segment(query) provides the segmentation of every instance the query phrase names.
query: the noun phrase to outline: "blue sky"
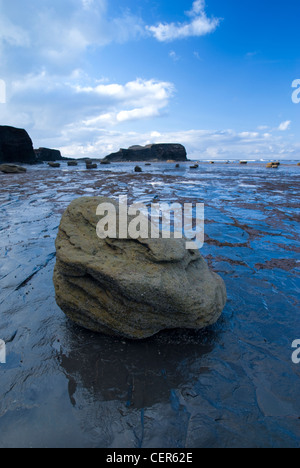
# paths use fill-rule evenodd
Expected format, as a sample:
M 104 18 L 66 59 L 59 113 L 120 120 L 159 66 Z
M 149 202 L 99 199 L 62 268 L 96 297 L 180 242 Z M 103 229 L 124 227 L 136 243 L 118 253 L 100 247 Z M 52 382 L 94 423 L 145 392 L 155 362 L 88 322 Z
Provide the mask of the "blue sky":
M 155 1 L 147 0 L 0 0 L 0 80 L 6 84 L 6 103 L 0 104 L 0 124 L 26 128 L 33 140 L 35 147 L 46 146 L 61 149 L 66 157 L 102 157 L 111 152 L 130 145 L 160 142 L 177 142 L 185 145 L 191 159 L 300 159 L 300 104 L 292 103 L 292 83 L 300 77 L 299 40 L 300 1 L 294 0 L 264 2 L 256 0 L 190 0 Z

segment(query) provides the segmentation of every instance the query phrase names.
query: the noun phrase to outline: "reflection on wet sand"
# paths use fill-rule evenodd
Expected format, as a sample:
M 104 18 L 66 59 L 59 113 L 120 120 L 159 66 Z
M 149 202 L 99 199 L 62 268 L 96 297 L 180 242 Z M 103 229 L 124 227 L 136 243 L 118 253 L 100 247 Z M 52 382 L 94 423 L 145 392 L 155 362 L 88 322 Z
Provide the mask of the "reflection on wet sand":
M 192 362 L 199 361 L 199 377 L 203 371 L 201 367 L 201 358 L 212 351 L 216 332 L 211 330 L 199 333 L 182 330 L 161 333 L 156 337 L 141 342 L 123 341 L 90 333 L 70 324 L 69 330 L 72 334 L 72 351 L 67 355 L 61 353 L 60 362 L 69 381 L 69 393 L 71 403 L 76 407 L 76 392 L 78 388 L 85 388 L 95 401 L 118 401 L 128 408 L 142 409 L 160 403 L 168 403 L 172 395 L 172 390 L 178 388 L 185 377 L 186 369 L 182 364 Z

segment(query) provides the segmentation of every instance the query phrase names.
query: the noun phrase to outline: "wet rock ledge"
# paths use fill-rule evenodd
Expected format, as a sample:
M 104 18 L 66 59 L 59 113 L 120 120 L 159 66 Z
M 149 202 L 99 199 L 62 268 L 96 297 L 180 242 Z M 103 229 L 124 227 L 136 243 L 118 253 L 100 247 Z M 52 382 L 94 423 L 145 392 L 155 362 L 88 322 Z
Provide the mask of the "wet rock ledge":
M 83 197 L 72 202 L 65 212 L 62 218 L 56 243 L 57 261 L 54 273 L 54 281 L 57 303 L 69 318 L 78 324 L 93 331 L 135 339 L 141 339 L 149 337 L 164 329 L 184 328 L 193 329 L 201 329 L 214 323 L 219 319 L 226 302 L 226 289 L 223 280 L 210 270 L 198 250 L 188 252 L 184 239 L 169 240 L 163 239 L 110 239 L 100 240 L 96 234 L 96 227 L 100 217 L 96 215 L 97 206 L 101 203 L 114 203 L 118 215 L 118 205 L 114 200 L 97 197 Z

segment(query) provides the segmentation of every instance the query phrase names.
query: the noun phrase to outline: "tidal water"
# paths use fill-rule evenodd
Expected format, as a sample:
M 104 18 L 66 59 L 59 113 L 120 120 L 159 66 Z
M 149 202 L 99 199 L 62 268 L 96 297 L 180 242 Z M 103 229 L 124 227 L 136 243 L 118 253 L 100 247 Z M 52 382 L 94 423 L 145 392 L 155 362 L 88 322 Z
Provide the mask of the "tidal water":
M 242 166 L 235 164 L 202 164 L 194 171 L 186 163 L 176 170 L 174 164 L 141 165 L 144 173 L 134 174 L 134 164 L 102 166 L 98 170 L 86 171 L 83 162 L 73 169 L 62 163 L 60 170 L 43 166 L 29 167 L 26 174 L 0 176 L 0 339 L 6 342 L 7 364 L 0 364 L 0 447 L 67 447 L 148 448 L 243 447 L 300 447 L 300 365 L 292 362 L 292 342 L 300 337 L 300 243 L 300 167 L 291 164 L 268 170 L 261 163 Z M 221 319 L 215 326 L 200 332 L 181 330 L 166 331 L 140 343 L 95 334 L 80 328 L 69 321 L 56 304 L 52 276 L 55 263 L 55 240 L 62 213 L 73 199 L 82 196 L 115 196 L 128 195 L 129 201 L 149 203 L 156 197 L 165 202 L 205 203 L 205 244 L 201 252 L 211 267 L 222 276 L 227 286 L 228 302 Z

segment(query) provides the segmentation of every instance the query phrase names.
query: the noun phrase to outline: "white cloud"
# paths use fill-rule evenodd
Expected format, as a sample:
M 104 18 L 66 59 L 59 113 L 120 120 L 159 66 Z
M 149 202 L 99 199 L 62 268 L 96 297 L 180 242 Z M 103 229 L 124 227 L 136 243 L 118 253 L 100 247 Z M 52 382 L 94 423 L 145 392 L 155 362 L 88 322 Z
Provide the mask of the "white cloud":
M 266 130 L 270 129 L 270 127 L 266 125 L 261 125 L 257 127 L 259 131 L 260 130 Z
M 136 120 L 153 117 L 157 117 L 159 114 L 159 108 L 154 106 L 146 106 L 142 108 L 138 108 L 127 111 L 122 111 L 118 113 L 116 117 L 118 122 L 124 122 L 132 120 Z
M 247 131 L 239 133 L 239 137 L 244 140 L 248 140 L 255 139 L 259 137 L 259 133 L 255 132 L 248 132 Z
M 186 15 L 190 17 L 190 21 L 182 23 L 160 23 L 156 26 L 147 26 L 146 28 L 159 42 L 168 42 L 180 39 L 203 36 L 214 32 L 220 23 L 220 18 L 208 18 L 205 9 L 205 0 L 196 0 L 193 4 L 192 10 L 187 12 Z
M 292 121 L 286 121 L 284 122 L 283 122 L 279 125 L 278 130 L 281 131 L 286 131 L 290 128 L 291 122 Z
M 106 98 L 120 102 L 125 101 L 133 105 L 141 105 L 141 99 L 144 107 L 146 103 L 150 105 L 156 102 L 163 102 L 165 104 L 171 95 L 174 89 L 172 83 L 153 80 L 136 79 L 127 83 L 124 85 L 114 83 L 108 84 L 101 84 L 94 87 L 93 86 L 87 87 L 76 86 L 75 88 L 77 93 L 89 94 L 95 97 Z
M 174 50 L 172 50 L 171 52 L 170 50 L 169 57 L 175 62 L 176 62 L 180 60 L 180 58 Z

